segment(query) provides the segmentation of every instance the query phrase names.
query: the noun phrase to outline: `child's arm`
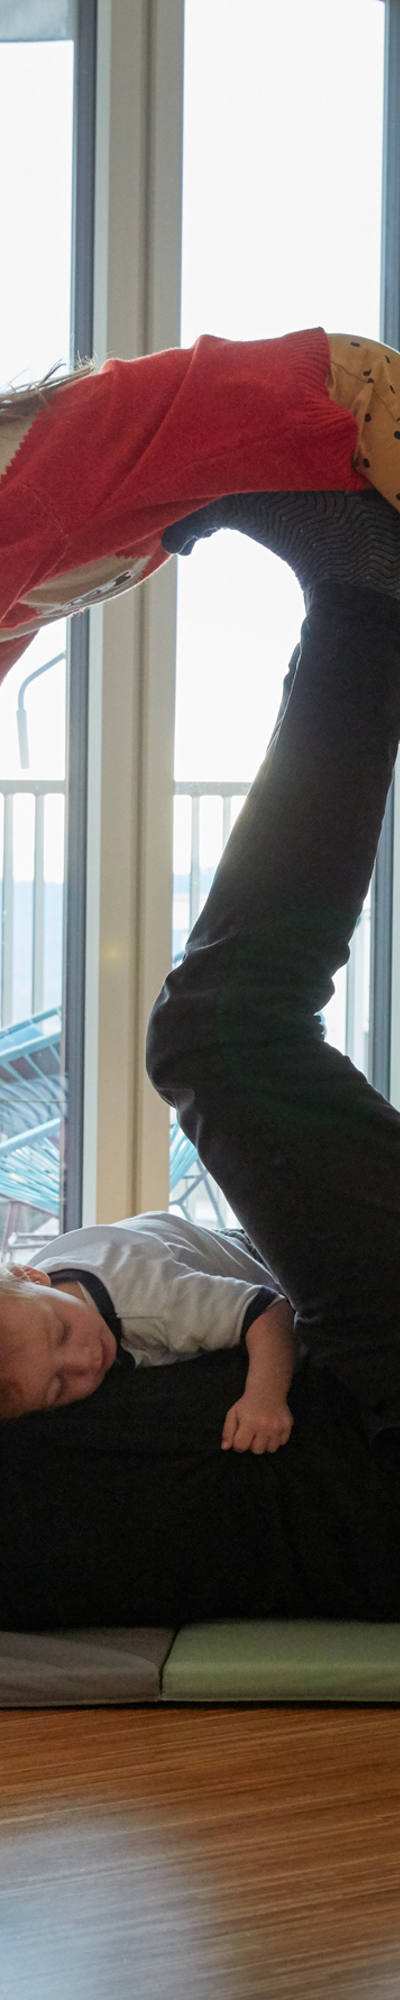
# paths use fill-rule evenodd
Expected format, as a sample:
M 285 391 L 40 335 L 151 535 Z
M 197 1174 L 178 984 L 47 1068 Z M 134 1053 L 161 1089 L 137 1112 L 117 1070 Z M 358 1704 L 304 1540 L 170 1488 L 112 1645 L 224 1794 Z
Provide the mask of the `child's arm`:
M 293 1376 L 295 1359 L 294 1315 L 288 1301 L 283 1297 L 278 1299 L 251 1324 L 245 1336 L 249 1357 L 249 1365 L 245 1390 L 242 1397 L 227 1412 L 222 1435 L 222 1448 L 243 1451 L 250 1449 L 259 1455 L 267 1450 L 274 1452 L 289 1439 L 293 1424 L 293 1419 L 286 1400 Z

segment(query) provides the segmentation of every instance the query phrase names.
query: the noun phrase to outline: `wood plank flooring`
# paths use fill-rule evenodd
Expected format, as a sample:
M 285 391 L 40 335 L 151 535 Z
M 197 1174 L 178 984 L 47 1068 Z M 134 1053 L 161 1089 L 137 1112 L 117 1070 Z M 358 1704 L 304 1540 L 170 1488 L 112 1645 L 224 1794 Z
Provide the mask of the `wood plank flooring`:
M 400 1712 L 393 1709 L 216 1709 L 1 1712 L 0 1719 L 0 2000 L 142 2000 L 257 2000 L 396 2000 L 400 1997 Z

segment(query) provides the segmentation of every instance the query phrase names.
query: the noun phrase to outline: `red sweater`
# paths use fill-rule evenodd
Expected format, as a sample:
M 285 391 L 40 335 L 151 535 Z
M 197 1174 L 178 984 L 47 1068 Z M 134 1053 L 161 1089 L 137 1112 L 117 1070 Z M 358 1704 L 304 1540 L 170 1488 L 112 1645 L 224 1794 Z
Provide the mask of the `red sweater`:
M 24 602 L 25 595 L 48 580 L 107 556 L 137 559 L 142 581 L 168 559 L 161 540 L 165 528 L 216 498 L 238 492 L 319 489 L 362 490 L 368 483 L 351 465 L 358 432 L 354 416 L 331 400 L 326 385 L 330 359 L 329 340 L 322 327 L 267 340 L 241 343 L 202 335 L 191 349 L 173 349 L 128 362 L 110 358 L 98 372 L 60 390 L 36 417 L 0 481 L 0 680 L 24 650 L 38 624 L 38 613 Z M 39 622 L 49 622 L 49 610 Z

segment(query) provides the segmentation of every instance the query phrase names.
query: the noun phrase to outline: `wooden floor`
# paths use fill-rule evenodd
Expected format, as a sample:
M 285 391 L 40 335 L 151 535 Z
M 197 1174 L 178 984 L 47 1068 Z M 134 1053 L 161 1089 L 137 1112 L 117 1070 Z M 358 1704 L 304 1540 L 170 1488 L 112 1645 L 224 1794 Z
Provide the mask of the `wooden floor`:
M 385 1999 L 400 1995 L 400 1714 L 398 1710 L 214 1709 L 7 1712 L 0 1715 L 0 2000 L 132 2000 L 271 2000 L 310 2000 Z

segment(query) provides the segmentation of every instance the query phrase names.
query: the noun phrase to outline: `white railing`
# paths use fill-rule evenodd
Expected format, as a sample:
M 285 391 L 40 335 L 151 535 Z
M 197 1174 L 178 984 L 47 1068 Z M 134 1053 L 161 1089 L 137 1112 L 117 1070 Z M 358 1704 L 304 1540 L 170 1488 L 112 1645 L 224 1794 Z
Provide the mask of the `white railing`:
M 201 807 L 207 799 L 218 798 L 221 802 L 221 813 L 218 848 L 213 851 L 210 876 L 217 866 L 235 817 L 250 789 L 250 783 L 234 782 L 179 781 L 174 786 L 175 798 L 187 798 L 189 802 L 190 822 L 188 839 L 185 844 L 189 852 L 189 863 L 186 869 L 174 875 L 174 935 L 183 930 L 182 948 L 201 911 L 208 888 L 201 865 Z M 336 975 L 334 997 L 326 1009 L 326 1036 L 367 1075 L 369 1070 L 371 897 L 369 893 L 352 941 L 348 965 Z M 176 883 L 179 873 L 180 897 L 186 904 L 187 924 L 178 926 L 178 899 Z
M 201 806 L 203 801 L 213 798 L 221 800 L 221 820 L 218 852 L 213 852 L 212 873 L 216 868 L 232 827 L 235 806 L 238 811 L 250 789 L 250 783 L 226 781 L 180 781 L 175 783 L 174 790 L 175 799 L 187 797 L 191 804 L 190 837 L 190 866 L 187 872 L 189 903 L 189 913 L 188 932 L 191 930 L 200 912 L 203 900 L 201 888 Z
M 33 826 L 31 830 L 32 879 L 29 903 L 29 950 L 31 954 L 31 978 L 24 1014 L 38 1015 L 44 1008 L 49 975 L 46 946 L 46 882 L 45 878 L 46 802 L 51 795 L 65 796 L 65 783 L 61 780 L 27 778 L 0 780 L 0 843 L 3 820 L 3 867 L 0 848 L 1 936 L 0 982 L 0 1027 L 15 1021 L 16 898 L 14 801 L 22 796 L 33 799 Z M 250 788 L 249 783 L 220 781 L 178 781 L 175 786 L 175 823 L 173 901 L 173 957 L 179 957 L 204 903 L 213 876 L 234 821 Z M 349 964 L 336 981 L 336 991 L 326 1023 L 327 1036 L 368 1075 L 370 929 L 370 907 L 368 898 L 352 944 Z M 208 1227 L 230 1227 L 236 1220 L 219 1190 L 190 1148 L 182 1154 L 183 1139 L 172 1119 L 170 1204 Z M 13 1244 L 20 1242 L 15 1210 Z M 36 1137 L 46 1143 L 46 1127 Z M 20 1223 L 26 1230 L 26 1217 L 21 1209 Z M 187 800 L 187 807 L 179 812 L 179 801 Z M 33 1199 L 27 1186 L 23 1200 Z M 217 812 L 211 801 L 221 802 Z M 61 990 L 55 1003 L 61 1005 Z
M 24 1013 L 37 1014 L 45 1006 L 45 881 L 44 864 L 46 799 L 52 795 L 65 796 L 65 781 L 28 777 L 23 779 L 0 779 L 0 808 L 3 800 L 3 863 L 0 875 L 1 909 L 0 1024 L 7 1024 L 13 1019 L 13 993 L 15 874 L 14 800 L 20 796 L 31 797 L 34 803 L 31 972 L 30 993 Z M 209 883 L 230 833 L 234 819 L 250 789 L 250 784 L 242 781 L 178 781 L 174 787 L 175 800 L 188 798 L 190 816 L 184 869 L 174 872 L 174 932 L 184 930 L 184 942 L 197 919 L 208 890 Z M 354 937 L 346 979 L 346 1032 L 341 1044 L 350 1058 L 368 1074 L 370 919 L 370 901 L 368 897 Z M 220 825 L 214 842 L 208 868 L 202 867 L 202 809 L 210 799 L 221 800 Z M 179 892 L 185 903 L 185 921 L 182 927 L 175 922 Z
M 45 981 L 45 877 L 44 868 L 46 799 L 53 794 L 65 796 L 65 781 L 29 777 L 25 779 L 0 779 L 0 803 L 3 799 L 3 850 L 2 873 L 1 930 L 0 1024 L 8 1025 L 13 1019 L 15 912 L 15 847 L 14 800 L 22 796 L 34 798 L 32 912 L 31 986 L 30 999 L 23 1012 L 37 1014 L 44 1007 Z

